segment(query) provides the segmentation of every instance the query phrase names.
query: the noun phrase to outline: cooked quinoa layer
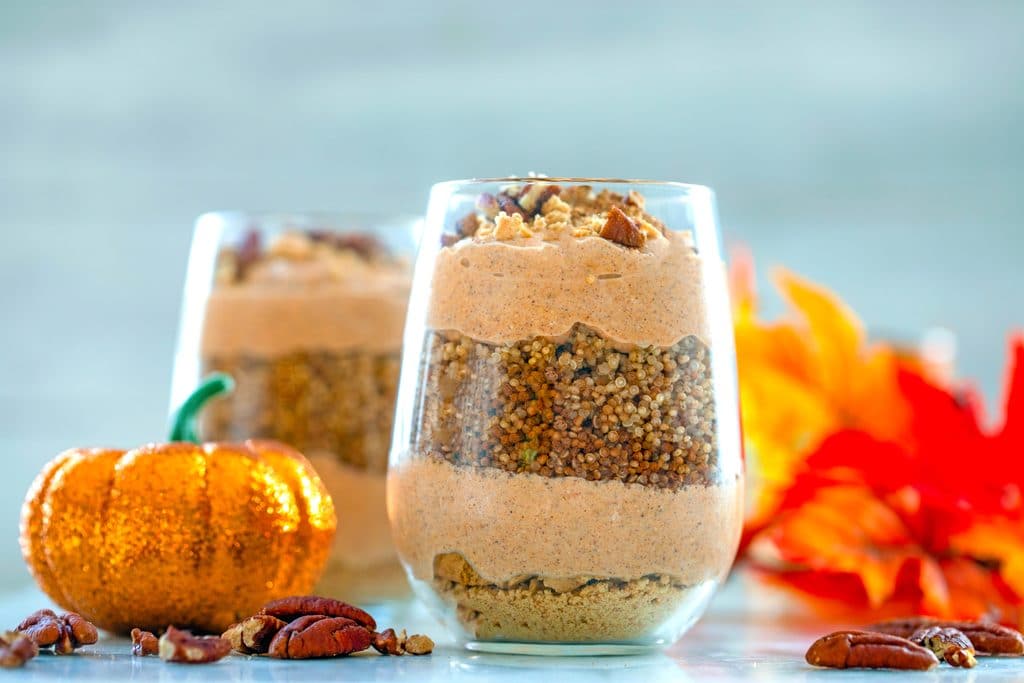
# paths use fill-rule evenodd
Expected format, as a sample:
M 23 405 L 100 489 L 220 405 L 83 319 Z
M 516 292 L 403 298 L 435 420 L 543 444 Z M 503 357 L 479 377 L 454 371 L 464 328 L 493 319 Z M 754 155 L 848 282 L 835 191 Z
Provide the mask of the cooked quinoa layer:
M 421 393 L 422 409 L 413 440 L 414 451 L 464 466 L 491 467 L 515 473 L 532 473 L 547 477 L 578 477 L 590 480 L 615 480 L 675 490 L 688 484 L 713 483 L 718 477 L 715 413 L 708 347 L 699 339 L 690 335 L 670 348 L 638 347 L 625 351 L 616 349 L 592 329 L 576 324 L 562 344 L 539 337 L 499 346 L 480 343 L 464 335 L 430 332 L 425 359 L 425 386 Z
M 210 405 L 203 415 L 203 432 L 206 438 L 217 440 L 235 440 L 247 438 L 273 438 L 290 444 L 306 454 L 322 451 L 333 453 L 343 463 L 380 474 L 386 471 L 399 369 L 399 353 L 298 351 L 274 357 L 244 356 L 212 356 L 204 359 L 203 373 L 216 371 L 229 373 L 236 380 L 237 390 L 231 395 Z

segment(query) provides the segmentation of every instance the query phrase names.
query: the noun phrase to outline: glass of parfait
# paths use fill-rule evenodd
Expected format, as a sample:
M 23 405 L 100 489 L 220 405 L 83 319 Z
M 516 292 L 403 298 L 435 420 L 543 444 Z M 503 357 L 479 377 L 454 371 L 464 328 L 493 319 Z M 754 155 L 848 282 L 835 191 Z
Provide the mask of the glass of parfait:
M 720 254 L 713 192 L 702 186 L 644 181 L 514 178 L 447 182 L 434 186 L 414 275 L 388 478 L 388 510 L 398 551 L 416 593 L 453 628 L 468 648 L 487 651 L 565 654 L 630 653 L 668 646 L 698 618 L 734 560 L 742 525 L 743 481 L 734 349 L 724 265 Z
M 402 334 L 411 280 L 411 259 L 421 219 L 409 216 L 342 214 L 221 212 L 204 214 L 197 220 L 186 282 L 181 331 L 175 366 L 172 405 L 178 405 L 203 375 L 219 370 L 235 378 L 235 391 L 207 407 L 200 426 L 204 440 L 272 438 L 294 446 L 309 458 L 332 495 L 339 521 L 334 548 L 318 592 L 354 600 L 386 599 L 407 594 L 409 589 L 390 538 L 385 508 L 385 475 L 397 385 Z

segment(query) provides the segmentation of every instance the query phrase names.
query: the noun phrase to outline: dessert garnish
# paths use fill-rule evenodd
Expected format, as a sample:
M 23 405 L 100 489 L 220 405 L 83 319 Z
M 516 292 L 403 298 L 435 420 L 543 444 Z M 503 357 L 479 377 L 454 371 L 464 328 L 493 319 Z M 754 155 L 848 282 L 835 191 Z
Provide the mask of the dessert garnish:
M 264 655 L 279 659 L 306 659 L 339 657 L 364 651 L 372 647 L 383 655 L 417 654 L 429 654 L 433 648 L 433 641 L 424 635 L 406 636 L 405 631 L 397 633 L 391 628 L 377 633 L 375 619 L 365 611 L 344 601 L 318 596 L 291 596 L 267 604 L 258 613 L 230 627 L 222 636 L 237 653 L 253 655 Z
M 15 631 L 0 632 L 0 668 L 18 668 L 23 666 L 38 654 L 38 646 L 28 637 Z
M 196 636 L 188 631 L 178 629 L 169 625 L 164 634 L 160 637 L 158 645 L 158 652 L 160 659 L 166 662 L 192 664 L 206 664 L 215 662 L 227 656 L 231 651 L 231 646 L 226 640 L 218 636 Z
M 50 609 L 42 609 L 34 613 L 21 622 L 15 630 L 29 638 L 41 649 L 52 646 L 54 654 L 61 655 L 71 654 L 79 647 L 96 643 L 98 639 L 98 631 L 94 625 L 78 614 L 69 612 L 59 616 Z
M 159 643 L 158 639 L 152 632 L 139 629 L 140 628 L 133 628 L 130 635 L 132 642 L 132 656 L 150 656 L 159 654 Z

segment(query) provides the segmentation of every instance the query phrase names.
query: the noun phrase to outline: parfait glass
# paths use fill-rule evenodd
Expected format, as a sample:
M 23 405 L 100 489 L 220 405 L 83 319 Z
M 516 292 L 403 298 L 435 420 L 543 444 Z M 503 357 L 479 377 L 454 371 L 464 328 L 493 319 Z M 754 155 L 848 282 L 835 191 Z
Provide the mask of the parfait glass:
M 416 594 L 473 650 L 557 655 L 635 653 L 670 645 L 700 616 L 734 560 L 742 525 L 743 485 L 734 348 L 725 273 L 718 240 L 713 192 L 702 186 L 645 181 L 515 178 L 444 182 L 433 188 L 416 266 L 406 331 L 388 479 L 388 510 L 396 546 Z
M 212 403 L 203 414 L 199 430 L 205 440 L 277 439 L 295 447 L 308 457 L 331 493 L 339 521 L 334 547 L 318 591 L 331 596 L 366 602 L 407 595 L 408 587 L 391 542 L 385 508 L 385 475 L 399 370 L 401 342 L 411 279 L 411 260 L 421 220 L 411 216 L 354 214 L 221 212 L 201 215 L 196 223 L 186 281 L 181 326 L 173 379 L 172 406 L 177 406 L 205 374 L 219 370 L 235 378 L 235 392 Z

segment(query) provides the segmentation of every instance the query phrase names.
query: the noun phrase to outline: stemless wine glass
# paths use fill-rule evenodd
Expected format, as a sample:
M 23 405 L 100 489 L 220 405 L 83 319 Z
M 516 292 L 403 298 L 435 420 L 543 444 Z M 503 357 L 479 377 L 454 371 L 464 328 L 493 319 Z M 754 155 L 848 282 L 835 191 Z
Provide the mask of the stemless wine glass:
M 701 186 L 643 181 L 516 178 L 441 183 L 433 188 L 417 263 L 407 324 L 388 480 L 388 510 L 396 545 L 415 591 L 473 650 L 557 654 L 631 653 L 669 645 L 700 616 L 734 559 L 742 522 L 742 472 L 733 336 L 712 191 Z
M 407 593 L 408 587 L 391 542 L 385 507 L 385 475 L 399 369 L 399 357 L 411 277 L 411 258 L 421 220 L 407 216 L 343 214 L 256 214 L 228 212 L 204 214 L 197 220 L 187 276 L 180 339 L 175 365 L 172 405 L 177 405 L 194 387 L 199 377 L 213 371 L 227 372 L 237 381 L 234 393 L 207 408 L 201 422 L 202 437 L 213 441 L 271 437 L 294 446 L 310 459 L 332 495 L 339 520 L 334 549 L 318 591 L 355 600 L 387 599 Z

